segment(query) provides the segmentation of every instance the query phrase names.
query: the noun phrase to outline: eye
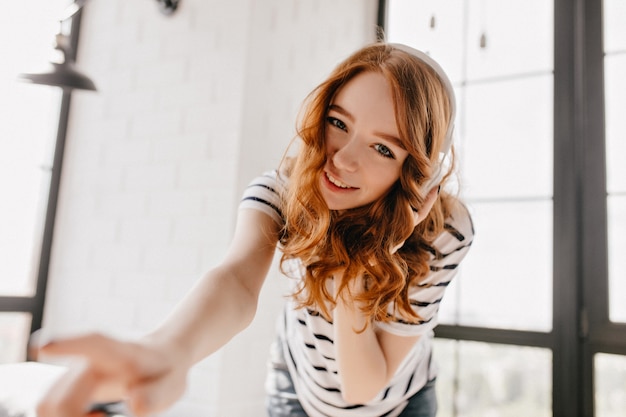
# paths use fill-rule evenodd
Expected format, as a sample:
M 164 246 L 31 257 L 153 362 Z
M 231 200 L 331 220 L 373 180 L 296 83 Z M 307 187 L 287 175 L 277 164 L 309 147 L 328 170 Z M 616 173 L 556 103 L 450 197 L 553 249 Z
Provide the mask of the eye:
M 327 119 L 328 123 L 333 126 L 344 131 L 347 131 L 347 127 L 345 123 L 339 119 L 336 118 L 331 116 L 328 116 Z
M 395 159 L 395 156 L 391 150 L 386 146 L 382 144 L 376 144 L 375 143 L 374 148 L 378 153 L 384 157 L 388 158 Z

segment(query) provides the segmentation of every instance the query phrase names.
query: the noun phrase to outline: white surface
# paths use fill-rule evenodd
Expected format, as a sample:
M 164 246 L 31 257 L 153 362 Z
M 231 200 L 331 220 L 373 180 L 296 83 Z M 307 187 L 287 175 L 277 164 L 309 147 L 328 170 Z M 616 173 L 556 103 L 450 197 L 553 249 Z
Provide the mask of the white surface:
M 34 409 L 38 401 L 44 394 L 51 384 L 65 371 L 65 367 L 32 362 L 24 362 L 26 363 L 6 364 L 0 365 L 0 417 L 4 407 L 10 416 L 36 417 Z

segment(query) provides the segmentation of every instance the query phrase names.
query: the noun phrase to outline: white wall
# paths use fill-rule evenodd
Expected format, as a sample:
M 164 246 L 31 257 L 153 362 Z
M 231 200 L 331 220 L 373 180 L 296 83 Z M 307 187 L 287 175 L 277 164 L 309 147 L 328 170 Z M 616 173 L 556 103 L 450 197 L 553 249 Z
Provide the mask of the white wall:
M 73 98 L 43 326 L 52 334 L 97 330 L 123 337 L 139 336 L 159 323 L 202 273 L 221 259 L 233 229 L 237 203 L 245 184 L 262 171 L 275 167 L 294 132 L 295 117 L 306 94 L 347 54 L 375 38 L 376 0 L 184 0 L 174 16 L 161 15 L 154 0 L 91 0 L 84 10 L 78 66 L 95 80 L 99 93 L 77 92 Z M 283 284 L 276 273 L 269 275 L 254 324 L 216 354 L 194 367 L 188 391 L 179 405 L 187 416 L 263 416 L 263 387 L 266 351 L 273 338 L 274 320 L 280 308 Z

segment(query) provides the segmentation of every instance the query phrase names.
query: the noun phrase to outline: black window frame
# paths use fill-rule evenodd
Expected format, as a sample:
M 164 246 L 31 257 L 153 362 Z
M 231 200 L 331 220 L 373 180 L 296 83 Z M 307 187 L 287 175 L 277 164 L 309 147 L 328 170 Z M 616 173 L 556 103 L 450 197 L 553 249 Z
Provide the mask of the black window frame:
M 546 348 L 551 349 L 553 358 L 552 381 L 552 412 L 554 416 L 580 417 L 594 415 L 594 379 L 593 362 L 595 353 L 608 353 L 626 355 L 626 323 L 614 323 L 609 320 L 609 292 L 604 95 L 603 0 L 554 0 L 554 118 L 553 239 L 553 329 L 549 333 L 451 325 L 439 325 L 434 332 L 438 338 Z M 379 0 L 377 18 L 379 39 L 385 33 L 388 1 Z
M 50 175 L 50 181 L 43 224 L 41 244 L 36 278 L 34 296 L 18 296 L 0 295 L 0 313 L 29 313 L 31 317 L 30 334 L 42 327 L 44 307 L 47 287 L 54 232 L 54 227 L 61 183 L 61 177 L 70 110 L 71 96 L 71 89 L 63 89 L 61 98 L 52 165 Z M 78 11 L 71 19 L 69 23 L 70 31 L 68 35 L 71 47 L 66 53 L 65 58 L 72 63 L 76 61 L 82 12 Z M 27 360 L 30 360 L 27 349 L 25 355 Z

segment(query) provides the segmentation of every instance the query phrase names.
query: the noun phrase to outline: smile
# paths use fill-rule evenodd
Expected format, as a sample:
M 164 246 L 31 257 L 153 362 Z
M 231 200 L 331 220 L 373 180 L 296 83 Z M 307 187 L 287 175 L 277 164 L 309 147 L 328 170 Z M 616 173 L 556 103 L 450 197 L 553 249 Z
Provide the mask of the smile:
M 346 184 L 345 184 L 332 176 L 327 172 L 325 172 L 325 175 L 329 182 L 336 186 L 337 187 L 344 189 L 352 189 L 355 188 L 350 186 Z

